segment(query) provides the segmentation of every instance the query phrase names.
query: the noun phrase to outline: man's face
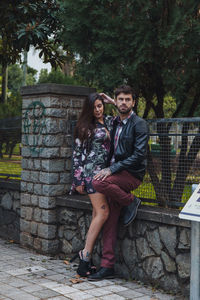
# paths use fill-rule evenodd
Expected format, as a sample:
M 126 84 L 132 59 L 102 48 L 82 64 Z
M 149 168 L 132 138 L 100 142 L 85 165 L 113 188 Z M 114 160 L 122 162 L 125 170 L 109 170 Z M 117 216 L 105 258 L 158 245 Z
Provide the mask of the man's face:
M 116 97 L 115 101 L 117 108 L 120 114 L 127 115 L 131 112 L 133 107 L 134 107 L 135 103 L 135 100 L 133 100 L 132 94 L 127 94 L 121 93 Z

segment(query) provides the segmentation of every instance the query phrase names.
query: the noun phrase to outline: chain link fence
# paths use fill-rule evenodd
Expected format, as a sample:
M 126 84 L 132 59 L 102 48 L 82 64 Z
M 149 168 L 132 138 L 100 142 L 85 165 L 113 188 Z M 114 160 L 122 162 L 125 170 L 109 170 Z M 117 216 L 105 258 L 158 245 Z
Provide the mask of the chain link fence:
M 192 184 L 199 183 L 200 181 L 200 118 L 178 118 L 175 119 L 148 120 L 150 133 L 148 152 L 148 163 L 147 172 L 143 183 L 136 191 L 136 195 L 146 202 L 156 204 L 166 207 L 182 207 L 191 195 L 192 189 Z
M 182 207 L 192 194 L 192 184 L 198 184 L 200 181 L 200 118 L 178 118 L 176 119 L 160 119 L 148 120 L 150 135 L 148 149 L 148 162 L 147 171 L 143 182 L 139 188 L 133 192 L 142 199 L 143 203 L 168 207 Z M 21 117 L 16 118 L 0 120 L 0 178 L 20 178 L 21 168 L 20 143 L 21 139 Z M 76 122 L 73 121 L 71 128 L 74 128 Z

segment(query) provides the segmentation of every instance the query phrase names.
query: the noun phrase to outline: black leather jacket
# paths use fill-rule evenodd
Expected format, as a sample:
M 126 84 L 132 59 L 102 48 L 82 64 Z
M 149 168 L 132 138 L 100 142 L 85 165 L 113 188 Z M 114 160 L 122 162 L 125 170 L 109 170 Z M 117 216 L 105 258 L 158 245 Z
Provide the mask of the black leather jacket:
M 146 160 L 147 152 L 147 147 L 149 135 L 148 128 L 147 124 L 145 120 L 139 117 L 134 113 L 133 113 L 127 121 L 127 123 L 123 125 L 121 134 L 120 134 L 117 147 L 115 151 L 115 162 L 110 167 L 112 174 L 125 170 L 132 174 L 133 176 L 142 181 L 144 176 L 147 163 L 147 158 Z M 115 120 L 113 125 L 113 129 L 111 133 L 111 149 L 109 157 L 108 165 L 113 155 L 114 149 L 114 139 L 117 126 L 118 122 L 119 121 Z

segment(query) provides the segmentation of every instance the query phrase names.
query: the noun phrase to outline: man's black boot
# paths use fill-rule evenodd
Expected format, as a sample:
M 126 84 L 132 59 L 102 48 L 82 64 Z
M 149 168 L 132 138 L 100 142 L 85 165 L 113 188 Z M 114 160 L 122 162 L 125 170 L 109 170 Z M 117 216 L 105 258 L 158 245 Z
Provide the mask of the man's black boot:
M 141 200 L 135 196 L 133 202 L 129 205 L 124 207 L 123 212 L 123 224 L 124 226 L 128 226 L 135 218 L 137 214 L 137 210 L 141 202 Z
M 111 268 L 101 267 L 98 272 L 95 273 L 88 276 L 88 280 L 91 281 L 97 281 L 105 279 L 113 279 L 114 277 L 114 268 Z

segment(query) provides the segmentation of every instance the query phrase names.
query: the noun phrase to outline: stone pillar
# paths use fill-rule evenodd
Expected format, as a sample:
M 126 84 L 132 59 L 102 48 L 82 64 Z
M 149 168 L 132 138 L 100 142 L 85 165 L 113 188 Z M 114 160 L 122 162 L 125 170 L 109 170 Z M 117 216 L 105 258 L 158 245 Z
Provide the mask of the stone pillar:
M 56 197 L 66 194 L 69 190 L 71 179 L 72 128 L 72 120 L 76 120 L 86 96 L 96 90 L 86 87 L 68 86 L 56 84 L 42 84 L 40 85 L 23 87 L 21 92 L 23 99 L 22 140 L 22 164 L 21 187 L 21 201 L 20 240 L 21 245 L 32 248 L 42 253 L 53 254 L 59 250 L 59 244 L 57 236 L 56 203 Z

